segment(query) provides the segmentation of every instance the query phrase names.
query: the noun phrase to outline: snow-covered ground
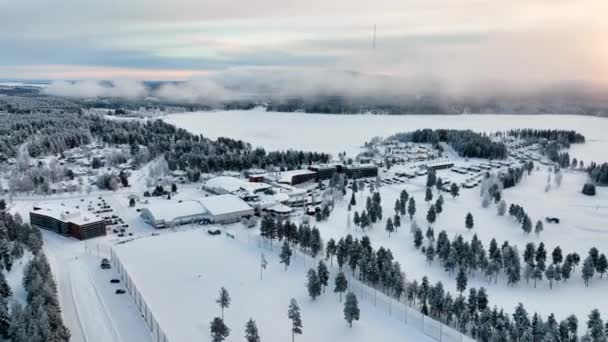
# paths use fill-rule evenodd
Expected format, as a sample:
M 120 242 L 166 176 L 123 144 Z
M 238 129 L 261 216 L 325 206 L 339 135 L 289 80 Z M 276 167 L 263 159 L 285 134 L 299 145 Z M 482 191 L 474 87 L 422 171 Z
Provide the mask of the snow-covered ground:
M 286 341 L 291 339 L 290 323 L 287 317 L 287 307 L 292 296 L 298 301 L 302 311 L 304 334 L 295 341 L 370 341 L 374 340 L 391 341 L 432 341 L 417 329 L 404 323 L 404 316 L 389 316 L 387 312 L 373 306 L 371 301 L 360 300 L 361 320 L 349 328 L 343 317 L 343 305 L 332 291 L 333 277 L 326 292 L 315 301 L 310 300 L 305 287 L 306 272 L 311 266 L 311 261 L 306 261 L 300 256 L 295 257 L 291 266 L 286 272 L 278 257 L 279 250 L 275 243 L 274 251 L 259 248 L 253 233 L 250 237 L 240 225 L 234 225 L 233 233 L 237 234 L 237 240 L 230 239 L 223 235 L 211 236 L 203 229 L 181 231 L 173 233 L 165 231 L 161 235 L 141 239 L 115 247 L 122 262 L 170 341 L 203 341 L 209 339 L 209 324 L 213 318 L 220 315 L 220 310 L 215 301 L 222 285 L 229 291 L 232 301 L 231 306 L 225 312 L 225 320 L 231 331 L 228 341 L 240 341 L 244 335 L 244 324 L 250 318 L 256 320 L 263 341 Z M 260 280 L 260 252 L 265 253 L 269 264 Z
M 500 244 L 507 239 L 511 245 L 517 245 L 522 253 L 527 242 L 545 243 L 549 258 L 553 248 L 559 245 L 565 254 L 577 251 L 583 260 L 591 247 L 598 247 L 601 253 L 608 253 L 608 229 L 606 225 L 608 214 L 608 194 L 601 187 L 597 196 L 592 198 L 582 195 L 580 191 L 585 179 L 584 173 L 565 171 L 561 187 L 545 192 L 547 173 L 542 168 L 525 177 L 518 186 L 504 191 L 504 198 L 507 202 L 522 205 L 534 222 L 549 215 L 561 218 L 561 224 L 544 224 L 545 230 L 538 238 L 535 234 L 525 235 L 517 222 L 508 215 L 498 216 L 495 204 L 491 204 L 489 208 L 481 208 L 480 187 L 460 190 L 461 195 L 454 199 L 447 193 L 442 193 L 445 200 L 442 212 L 433 226 L 436 234 L 445 229 L 450 239 L 460 233 L 468 241 L 476 233 L 487 249 L 493 237 Z M 400 262 L 409 279 L 420 279 L 427 274 L 432 283 L 442 281 L 447 291 L 456 292 L 456 283 L 437 262 L 430 266 L 422 253 L 414 248 L 409 219 L 404 216 L 400 230 L 389 237 L 385 229 L 385 220 L 394 214 L 394 203 L 403 188 L 416 200 L 417 211 L 414 218 L 424 232 L 428 226 L 426 215 L 429 205 L 424 202 L 426 177 L 419 177 L 403 185 L 385 185 L 380 190 L 383 207 L 383 220 L 364 233 L 353 227 L 347 229 L 347 218 L 346 201 L 338 204 L 327 222 L 316 223 L 325 241 L 331 237 L 338 239 L 348 234 L 358 237 L 368 234 L 374 246 L 385 246 L 392 250 L 396 260 Z M 553 311 L 560 319 L 574 313 L 581 319 L 587 316 L 593 308 L 608 308 L 608 297 L 603 295 L 608 289 L 608 280 L 596 276 L 587 289 L 581 277 L 581 263 L 567 282 L 560 282 L 550 291 L 548 282 L 544 281 L 535 288 L 523 279 L 517 286 L 507 286 L 505 279 L 490 284 L 480 276 L 476 279 L 469 279 L 469 286 L 479 287 L 484 285 L 488 290 L 491 305 L 496 305 L 510 312 L 522 301 L 530 311 L 536 311 L 546 316 Z M 465 229 L 465 216 L 470 211 L 474 217 L 475 227 L 471 233 Z M 365 207 L 367 192 L 363 197 L 357 196 L 357 205 L 352 209 L 361 212 Z M 455 173 L 445 170 L 438 172 L 438 176 L 445 178 Z M 439 196 L 434 189 L 434 200 Z M 345 198 L 350 200 L 350 192 Z
M 586 162 L 595 161 L 600 162 L 607 161 L 608 140 L 605 133 L 608 129 L 608 119 L 596 117 L 571 115 L 404 115 L 341 115 L 267 112 L 259 110 L 249 111 L 221 111 L 184 113 L 168 115 L 164 120 L 181 128 L 212 138 L 223 136 L 243 140 L 270 150 L 298 149 L 331 153 L 334 157 L 340 152 L 346 151 L 350 155 L 356 154 L 362 144 L 375 136 L 387 136 L 395 133 L 425 128 L 440 128 L 469 129 L 477 131 L 490 132 L 519 128 L 570 129 L 576 130 L 586 136 L 587 143 L 574 146 L 571 151 L 571 155 Z

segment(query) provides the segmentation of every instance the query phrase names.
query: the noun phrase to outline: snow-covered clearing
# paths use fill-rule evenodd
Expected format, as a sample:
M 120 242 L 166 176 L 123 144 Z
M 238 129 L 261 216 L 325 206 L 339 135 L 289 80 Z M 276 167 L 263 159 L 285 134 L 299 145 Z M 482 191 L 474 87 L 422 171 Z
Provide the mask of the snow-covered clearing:
M 601 253 L 608 253 L 608 229 L 605 224 L 608 213 L 608 194 L 601 187 L 596 197 L 587 197 L 579 193 L 586 177 L 583 173 L 566 171 L 560 188 L 554 188 L 546 193 L 547 172 L 543 168 L 526 177 L 515 187 L 504 191 L 504 198 L 508 204 L 515 203 L 523 206 L 534 222 L 547 216 L 555 216 L 561 219 L 561 224 L 549 224 L 544 221 L 545 229 L 538 238 L 534 233 L 525 236 L 520 225 L 510 215 L 498 216 L 495 204 L 482 208 L 479 187 L 472 189 L 461 189 L 460 196 L 454 199 L 447 193 L 442 193 L 445 200 L 442 212 L 433 225 L 436 237 L 441 230 L 446 230 L 450 240 L 459 233 L 468 241 L 476 233 L 487 249 L 492 238 L 496 238 L 500 246 L 507 239 L 511 245 L 517 245 L 522 253 L 527 242 L 544 242 L 550 258 L 553 248 L 559 245 L 565 254 L 577 251 L 583 260 L 592 246 L 599 248 Z M 394 204 L 401 190 L 405 189 L 415 198 L 417 210 L 414 218 L 424 232 L 428 226 L 426 216 L 429 205 L 424 201 L 426 177 L 419 177 L 403 185 L 385 185 L 380 189 L 383 207 L 383 220 L 364 233 L 353 225 L 347 229 L 347 218 L 346 201 L 338 204 L 327 222 L 316 223 L 325 241 L 331 237 L 338 239 L 348 234 L 358 237 L 368 234 L 374 246 L 385 246 L 392 250 L 396 260 L 400 262 L 409 280 L 420 279 L 427 274 L 432 283 L 442 281 L 448 291 L 456 292 L 456 281 L 443 270 L 437 260 L 430 266 L 422 253 L 414 248 L 409 218 L 403 216 L 401 229 L 389 238 L 385 228 L 386 219 L 394 214 Z M 558 284 L 550 291 L 548 281 L 543 281 L 535 288 L 523 279 L 516 287 L 508 286 L 505 279 L 499 279 L 497 284 L 489 283 L 480 276 L 476 279 L 469 279 L 469 287 L 487 287 L 491 305 L 496 305 L 510 312 L 521 301 L 530 310 L 547 315 L 552 312 L 561 318 L 573 313 L 580 317 L 586 317 L 593 308 L 608 308 L 608 297 L 603 295 L 608 289 L 608 280 L 597 275 L 587 289 L 581 277 L 581 265 L 577 266 L 570 280 Z M 465 214 L 472 213 L 476 225 L 471 233 L 465 229 Z M 357 204 L 353 209 L 361 212 L 365 207 L 365 199 L 370 193 L 366 190 L 364 197 L 356 196 Z M 454 173 L 448 171 L 439 171 L 437 176 L 445 178 Z M 437 197 L 437 190 L 434 190 L 434 201 Z M 345 198 L 350 199 L 350 191 Z
M 226 324 L 232 329 L 228 341 L 237 341 L 243 339 L 245 322 L 250 318 L 256 320 L 263 341 L 288 341 L 291 337 L 287 308 L 291 297 L 295 298 L 301 307 L 304 327 L 303 337 L 296 337 L 296 341 L 370 341 L 380 339 L 384 341 L 432 341 L 411 325 L 406 325 L 402 316 L 389 317 L 388 312 L 376 307 L 369 301 L 360 300 L 361 320 L 349 328 L 343 317 L 343 304 L 339 303 L 338 296 L 332 292 L 333 276 L 326 292 L 314 302 L 309 298 L 305 286 L 306 272 L 312 265 L 298 254 L 286 272 L 278 257 L 279 249 L 276 244 L 273 251 L 258 247 L 257 240 L 253 234 L 245 232 L 240 225 L 234 225 L 235 240 L 222 236 L 211 236 L 203 229 L 174 232 L 138 240 L 118 246 L 115 249 L 125 267 L 170 341 L 203 341 L 209 339 L 209 324 L 214 316 L 220 316 L 220 310 L 215 301 L 222 285 L 229 291 L 232 301 L 230 308 L 225 311 Z M 260 252 L 265 252 L 268 266 L 260 280 Z
M 563 129 L 576 130 L 586 136 L 587 143 L 573 146 L 570 155 L 587 163 L 591 161 L 602 162 L 608 160 L 605 152 L 608 148 L 608 140 L 604 134 L 608 129 L 608 119 L 596 117 L 571 115 L 390 115 L 341 115 L 267 112 L 258 110 L 248 111 L 223 111 L 170 114 L 164 120 L 181 128 L 212 138 L 223 136 L 246 141 L 255 146 L 261 146 L 269 150 L 298 149 L 331 153 L 335 156 L 344 151 L 351 155 L 357 154 L 361 145 L 375 136 L 386 136 L 401 132 L 427 128 L 471 129 L 475 131 L 492 132 L 518 128 Z

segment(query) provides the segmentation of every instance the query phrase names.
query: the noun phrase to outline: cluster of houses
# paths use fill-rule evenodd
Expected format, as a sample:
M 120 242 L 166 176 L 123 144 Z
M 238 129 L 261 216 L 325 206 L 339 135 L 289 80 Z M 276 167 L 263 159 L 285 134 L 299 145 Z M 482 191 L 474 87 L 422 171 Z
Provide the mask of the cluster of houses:
M 156 228 L 161 228 L 198 222 L 202 224 L 211 223 L 217 223 L 221 224 L 238 222 L 244 218 L 248 218 L 258 213 L 266 212 L 276 217 L 285 218 L 290 216 L 295 208 L 303 208 L 309 206 L 314 206 L 321 203 L 321 196 L 317 194 L 318 183 L 331 178 L 337 174 L 342 174 L 348 178 L 361 178 L 376 177 L 378 173 L 378 167 L 374 165 L 362 164 L 345 165 L 341 164 L 326 164 L 322 165 L 312 165 L 305 169 L 271 172 L 266 172 L 262 170 L 247 170 L 242 178 L 241 173 L 226 173 L 206 179 L 202 188 L 207 195 L 196 200 L 173 202 L 164 202 L 151 203 L 141 210 L 141 216 L 146 222 Z

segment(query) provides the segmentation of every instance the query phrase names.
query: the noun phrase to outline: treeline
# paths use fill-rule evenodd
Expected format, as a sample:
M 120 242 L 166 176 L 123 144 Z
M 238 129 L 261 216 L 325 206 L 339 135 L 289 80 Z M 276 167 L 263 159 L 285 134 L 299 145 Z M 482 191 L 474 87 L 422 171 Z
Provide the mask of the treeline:
M 293 169 L 303 165 L 329 161 L 329 155 L 320 153 L 288 150 L 284 151 L 267 152 L 261 148 L 253 149 L 249 143 L 228 138 L 208 139 L 201 135 L 196 135 L 159 120 L 143 122 L 137 121 L 108 120 L 101 116 L 67 113 L 59 113 L 53 115 L 37 114 L 5 115 L 0 122 L 0 160 L 16 156 L 18 147 L 25 142 L 30 155 L 35 157 L 43 155 L 59 153 L 72 148 L 89 143 L 94 139 L 98 139 L 107 144 L 130 144 L 133 157 L 139 160 L 140 154 L 144 154 L 149 159 L 164 155 L 170 170 L 180 169 L 189 171 L 194 175 L 198 172 L 211 172 L 227 170 L 241 170 L 254 167 L 263 168 L 273 166 L 285 169 Z
M 0 161 L 4 161 L 8 158 L 16 156 L 20 145 L 26 143 L 30 155 L 34 157 L 58 153 L 91 142 L 91 135 L 86 124 L 87 120 L 77 114 L 67 113 L 57 113 L 52 115 L 37 113 L 35 114 L 0 114 Z
M 436 144 L 440 142 L 444 142 L 448 144 L 462 157 L 495 159 L 503 159 L 507 157 L 507 148 L 503 143 L 495 142 L 484 134 L 477 133 L 470 130 L 432 129 L 422 129 L 411 132 L 403 133 L 399 133 L 390 138 L 405 142 L 423 143 Z
M 23 278 L 23 285 L 26 292 L 26 304 L 23 306 L 17 302 L 9 309 L 7 305 L 7 299 L 12 295 L 12 291 L 4 279 L 4 274 L 0 271 L 0 335 L 5 339 L 9 339 L 13 342 L 61 342 L 70 340 L 70 333 L 63 323 L 57 292 L 57 288 L 50 267 L 42 249 L 43 241 L 39 229 L 22 223 L 20 216 L 13 216 L 0 209 L 0 270 L 10 271 L 14 260 L 20 259 L 24 254 L 26 248 L 31 252 L 32 258 L 24 269 Z
M 602 185 L 608 185 L 608 163 L 597 164 L 592 162 L 587 169 L 590 179 L 597 184 Z
M 507 131 L 507 135 L 527 140 L 532 139 L 536 140 L 539 139 L 545 139 L 559 142 L 565 146 L 575 143 L 585 143 L 585 136 L 573 130 L 544 129 L 515 129 Z

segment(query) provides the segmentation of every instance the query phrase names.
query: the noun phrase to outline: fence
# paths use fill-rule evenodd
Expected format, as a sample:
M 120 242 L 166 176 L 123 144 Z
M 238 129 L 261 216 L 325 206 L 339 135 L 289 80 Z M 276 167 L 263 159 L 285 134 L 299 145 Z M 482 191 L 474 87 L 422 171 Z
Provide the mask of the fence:
M 118 273 L 129 294 L 130 294 L 139 310 L 146 324 L 150 330 L 155 342 L 169 342 L 169 340 L 161 327 L 138 289 L 120 260 L 118 256 L 111 248 L 109 252 L 110 261 Z
M 349 272 L 345 272 L 348 278 L 348 290 L 354 293 L 360 301 L 366 301 L 371 303 L 378 309 L 384 311 L 389 315 L 416 329 L 425 335 L 437 341 L 444 342 L 471 342 L 475 340 L 459 331 L 423 314 L 403 301 L 399 301 L 361 282 L 357 279 Z M 293 257 L 293 262 L 302 262 L 305 267 L 314 267 L 320 258 L 313 258 L 309 255 L 302 252 L 297 248 L 292 248 Z M 248 243 L 256 243 L 259 247 L 268 249 L 279 252 L 280 246 L 276 241 L 272 247 L 267 240 L 262 238 L 252 239 L 248 235 L 247 240 Z M 338 267 L 330 263 L 328 266 L 330 272 L 334 277 L 339 271 Z

